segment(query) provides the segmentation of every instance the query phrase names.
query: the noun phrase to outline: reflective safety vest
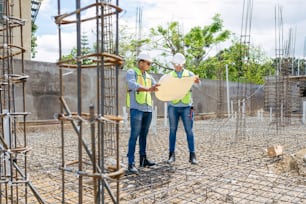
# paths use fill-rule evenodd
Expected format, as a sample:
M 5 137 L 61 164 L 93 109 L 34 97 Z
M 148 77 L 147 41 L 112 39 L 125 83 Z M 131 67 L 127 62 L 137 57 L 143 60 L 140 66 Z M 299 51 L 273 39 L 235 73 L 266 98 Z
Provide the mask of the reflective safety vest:
M 173 100 L 172 103 L 174 104 L 178 104 L 176 103 L 182 102 L 184 104 L 190 104 L 192 101 L 191 90 L 189 90 L 187 94 L 181 99 Z M 182 75 L 182 77 L 188 77 L 190 76 L 190 72 L 189 71 L 184 69 Z M 171 74 L 173 77 L 178 78 L 178 76 L 176 72 L 174 71 L 172 71 Z
M 145 77 L 143 75 L 139 68 L 134 68 L 134 70 L 136 74 L 136 79 L 137 83 L 144 87 L 151 87 L 152 85 L 152 80 L 151 75 L 146 72 L 144 73 Z M 135 92 L 135 99 L 137 103 L 142 105 L 145 104 L 152 106 L 152 101 L 151 94 L 150 92 L 142 91 L 138 91 L 140 92 Z M 130 107 L 130 90 L 128 90 L 127 93 L 127 107 Z

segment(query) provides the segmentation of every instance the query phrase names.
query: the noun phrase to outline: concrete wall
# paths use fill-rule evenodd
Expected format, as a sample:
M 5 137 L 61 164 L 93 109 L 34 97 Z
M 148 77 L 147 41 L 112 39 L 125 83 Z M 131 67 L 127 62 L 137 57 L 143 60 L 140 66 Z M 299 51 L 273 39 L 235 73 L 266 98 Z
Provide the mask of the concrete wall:
M 60 94 L 59 73 L 59 68 L 53 63 L 30 61 L 24 61 L 25 74 L 30 76 L 26 83 L 26 111 L 33 113 L 27 118 L 30 120 L 40 120 L 53 119 L 54 114 L 60 112 L 60 105 L 59 98 Z M 217 112 L 219 94 L 217 86 L 221 84 L 217 81 L 209 80 L 202 80 L 201 86 L 193 89 L 194 105 L 196 113 L 206 113 Z M 88 112 L 88 108 L 90 104 L 96 105 L 96 69 L 82 69 L 82 108 L 83 112 Z M 256 89 L 260 86 L 254 85 L 245 85 L 234 83 L 229 83 L 230 89 L 230 98 L 234 100 L 240 97 L 238 95 L 250 95 L 255 94 L 252 98 L 252 107 L 247 107 L 245 108 L 259 109 L 264 107 L 264 95 L 262 89 Z M 72 69 L 62 69 L 65 74 L 64 78 L 63 94 L 64 98 L 72 112 L 76 112 L 78 104 L 77 101 L 77 87 L 76 70 Z M 119 75 L 119 112 L 122 116 L 122 110 L 125 105 L 126 90 L 125 77 L 125 71 L 120 70 Z M 223 99 L 221 112 L 227 112 L 226 95 L 226 83 L 221 82 Z M 154 102 L 157 107 L 159 116 L 163 116 L 164 107 L 164 103 L 156 99 L 154 93 L 153 96 Z M 21 61 L 15 59 L 15 73 L 21 72 Z M 154 75 L 154 79 L 158 80 L 162 75 Z M 18 104 L 23 101 L 17 97 Z

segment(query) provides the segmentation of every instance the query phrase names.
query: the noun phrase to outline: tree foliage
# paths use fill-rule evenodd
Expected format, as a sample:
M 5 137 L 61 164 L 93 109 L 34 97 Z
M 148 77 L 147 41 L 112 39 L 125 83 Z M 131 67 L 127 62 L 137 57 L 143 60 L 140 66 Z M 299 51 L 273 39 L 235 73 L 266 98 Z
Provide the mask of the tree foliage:
M 135 35 L 136 36 L 134 33 L 130 33 L 127 31 L 127 27 L 121 27 L 120 30 L 120 36 L 119 51 L 119 55 L 123 57 L 125 61 L 124 64 L 123 69 L 126 69 L 137 66 L 136 65 L 136 60 L 138 49 L 144 45 L 151 43 L 149 42 L 151 41 L 147 38 L 138 40 L 139 39 L 135 39 Z
M 137 39 L 136 34 L 128 32 L 128 27 L 120 27 L 119 55 L 125 58 L 124 69 L 130 68 L 136 66 L 136 57 L 140 49 L 144 49 L 153 50 L 158 53 L 158 57 L 155 58 L 150 71 L 156 73 L 164 73 L 169 69 L 168 65 L 169 57 L 178 52 L 183 53 L 186 57 L 186 67 L 192 71 L 201 78 L 212 79 L 225 79 L 225 68 L 227 65 L 229 72 L 229 80 L 260 84 L 264 83 L 264 76 L 274 74 L 275 70 L 271 59 L 267 58 L 260 48 L 238 42 L 229 30 L 224 29 L 223 21 L 218 13 L 212 19 L 212 23 L 208 25 L 192 27 L 186 34 L 183 34 L 181 25 L 177 22 L 169 22 L 166 28 L 160 25 L 155 28 L 151 28 L 148 36 L 141 39 Z M 217 45 L 231 39 L 231 45 L 227 48 L 223 49 L 213 56 L 210 51 Z M 88 45 L 87 36 L 82 35 L 82 54 L 88 54 L 91 50 Z M 70 59 L 76 57 L 76 48 L 73 48 L 69 54 L 63 57 L 63 59 Z M 83 61 L 83 63 L 92 63 L 89 61 Z
M 151 43 L 153 44 L 155 48 L 158 48 L 162 50 L 170 51 L 171 54 L 175 54 L 177 52 L 183 52 L 184 50 L 184 43 L 183 39 L 184 37 L 180 30 L 180 27 L 179 22 L 173 22 L 169 23 L 168 27 L 164 28 L 160 25 L 155 29 L 156 28 L 151 28 L 150 31 L 151 36 L 156 39 Z
M 218 43 L 226 41 L 230 36 L 230 31 L 223 29 L 223 22 L 218 13 L 212 19 L 212 23 L 209 25 L 203 27 L 199 26 L 193 28 L 188 32 L 184 36 L 181 30 L 181 27 L 178 22 L 173 22 L 169 23 L 167 27 L 158 26 L 157 29 L 151 27 L 151 39 L 155 39 L 150 43 L 154 44 L 154 48 L 162 48 L 162 56 L 172 55 L 178 52 L 182 53 L 186 56 L 187 60 L 186 65 L 190 68 L 200 67 L 203 61 L 210 49 Z
M 36 47 L 37 49 L 37 39 L 36 32 L 38 28 L 38 26 L 33 22 L 32 21 L 31 32 L 31 52 L 32 58 L 35 58 L 37 52 Z
M 84 32 L 81 37 L 81 56 L 83 56 L 92 53 L 94 48 L 90 48 L 89 46 L 88 37 Z M 73 47 L 68 55 L 64 55 L 62 56 L 62 60 L 67 60 L 76 59 L 77 55 L 77 48 L 75 47 Z M 83 58 L 81 64 L 86 65 L 92 64 L 93 62 L 93 60 L 89 58 Z M 76 63 L 76 61 L 71 62 L 74 63 Z
M 272 74 L 276 71 L 275 70 L 272 65 L 272 61 L 264 55 L 261 49 L 256 47 L 250 46 L 236 42 L 234 43 L 228 48 L 221 51 L 215 56 L 210 57 L 203 63 L 203 67 L 200 71 L 197 69 L 191 69 L 195 72 L 204 78 L 213 79 L 225 79 L 226 72 L 225 71 L 226 65 L 228 68 L 230 81 L 236 81 L 259 84 L 264 84 L 264 76 Z M 245 53 L 245 50 L 248 50 L 248 55 L 246 59 L 241 53 Z
M 224 29 L 223 21 L 218 13 L 212 18 L 212 22 L 210 25 L 193 27 L 184 36 L 181 32 L 180 26 L 178 22 L 172 22 L 165 28 L 158 26 L 157 29 L 151 28 L 151 36 L 156 40 L 152 42 L 155 48 L 159 47 L 163 49 L 162 55 L 172 55 L 178 52 L 183 53 L 186 57 L 186 67 L 191 70 L 201 78 L 214 79 L 225 79 L 225 66 L 228 66 L 229 70 L 229 80 L 234 81 L 240 81 L 261 84 L 265 81 L 263 77 L 274 72 L 271 60 L 268 59 L 260 49 L 249 45 L 239 43 L 233 39 L 231 46 L 221 51 L 214 56 L 209 56 L 210 51 L 213 47 L 234 37 L 229 30 Z
M 205 59 L 210 49 L 211 48 L 221 42 L 223 42 L 229 39 L 231 33 L 227 30 L 223 30 L 223 22 L 219 14 L 217 14 L 212 18 L 213 22 L 209 25 L 205 26 L 202 28 L 198 26 L 191 29 L 184 37 L 184 41 L 186 49 L 186 53 L 188 60 L 188 65 L 193 67 L 195 66 L 199 66 L 201 62 Z

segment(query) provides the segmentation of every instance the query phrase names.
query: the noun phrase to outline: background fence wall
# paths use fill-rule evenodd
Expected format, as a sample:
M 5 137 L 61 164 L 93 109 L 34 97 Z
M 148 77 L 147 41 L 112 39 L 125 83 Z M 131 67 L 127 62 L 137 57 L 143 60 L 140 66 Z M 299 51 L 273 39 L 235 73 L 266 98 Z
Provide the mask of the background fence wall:
M 27 109 L 31 114 L 28 119 L 31 120 L 48 120 L 54 118 L 54 114 L 59 112 L 60 108 L 59 97 L 59 67 L 54 63 L 31 61 L 25 61 L 25 74 L 29 75 L 30 79 L 26 84 Z M 215 113 L 218 111 L 223 113 L 227 113 L 227 103 L 226 82 L 202 79 L 201 86 L 192 88 L 195 112 L 196 114 Z M 230 100 L 234 101 L 241 96 L 251 96 L 246 103 L 246 111 L 255 111 L 264 107 L 264 95 L 263 90 L 260 85 L 245 84 L 229 82 Z M 97 91 L 95 87 L 96 79 L 96 69 L 87 69 L 82 72 L 83 79 L 84 81 L 82 89 L 82 94 L 85 100 L 84 104 L 91 104 L 96 105 L 96 95 Z M 74 80 L 76 80 L 76 70 L 72 69 L 68 69 L 63 71 L 65 72 L 65 98 L 72 112 L 76 111 L 77 101 L 75 97 L 77 89 L 74 86 Z M 119 112 L 122 116 L 125 104 L 126 90 L 125 75 L 126 71 L 120 69 L 119 74 Z M 164 102 L 157 100 L 153 93 L 154 102 L 157 107 L 158 116 L 162 116 L 164 113 Z M 21 63 L 16 59 L 16 72 L 21 69 L 20 67 Z M 154 74 L 154 78 L 158 81 L 161 76 L 162 75 Z M 89 107 L 83 107 L 83 110 L 87 110 Z M 232 106 L 235 110 L 235 101 Z M 17 97 L 17 103 L 19 101 Z

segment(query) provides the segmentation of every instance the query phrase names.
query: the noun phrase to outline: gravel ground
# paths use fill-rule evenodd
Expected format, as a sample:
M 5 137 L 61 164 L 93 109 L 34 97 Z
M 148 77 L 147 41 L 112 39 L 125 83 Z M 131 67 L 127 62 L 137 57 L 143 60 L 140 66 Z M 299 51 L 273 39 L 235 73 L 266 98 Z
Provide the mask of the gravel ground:
M 181 122 L 177 135 L 176 162 L 172 166 L 166 163 L 168 156 L 168 129 L 162 119 L 158 119 L 150 131 L 148 141 L 148 158 L 158 163 L 153 168 L 139 168 L 139 175 L 124 175 L 120 177 L 119 182 L 111 178 L 106 179 L 108 186 L 115 195 L 118 183 L 120 203 L 306 203 L 306 163 L 302 160 L 306 153 L 306 126 L 297 121 L 291 120 L 291 126 L 280 126 L 270 123 L 268 119 L 260 119 L 253 117 L 238 122 L 234 119 L 219 119 L 199 120 L 195 122 L 194 127 L 196 138 L 196 153 L 199 165 L 192 165 L 188 162 L 189 158 L 185 134 Z M 28 127 L 27 136 L 29 145 L 32 149 L 28 157 L 28 172 L 31 183 L 45 203 L 61 203 L 63 198 L 61 189 L 63 177 L 59 168 L 62 161 L 61 150 L 61 140 L 60 125 L 55 125 Z M 65 203 L 78 203 L 80 198 L 79 189 L 79 172 L 75 171 L 78 163 L 73 163 L 78 157 L 78 148 L 77 135 L 68 123 L 65 127 L 65 162 L 72 162 L 66 167 L 65 176 Z M 120 148 L 119 155 L 122 168 L 126 165 L 127 142 L 129 135 L 128 125 L 120 124 L 119 144 Z M 82 197 L 83 203 L 94 203 L 94 178 L 85 175 L 82 184 Z M 104 139 L 111 140 L 105 147 L 105 160 L 106 166 L 113 162 L 115 139 L 111 136 Z M 283 145 L 283 154 L 276 157 L 268 157 L 267 148 L 275 145 Z M 89 125 L 83 125 L 84 141 L 89 150 L 91 147 Z M 84 172 L 91 172 L 89 159 L 84 152 L 83 162 Z M 34 197 L 32 191 L 28 191 L 29 203 L 39 203 Z M 105 203 L 112 203 L 106 190 L 105 197 Z M 138 165 L 138 152 L 136 157 Z

